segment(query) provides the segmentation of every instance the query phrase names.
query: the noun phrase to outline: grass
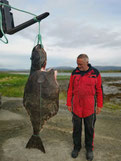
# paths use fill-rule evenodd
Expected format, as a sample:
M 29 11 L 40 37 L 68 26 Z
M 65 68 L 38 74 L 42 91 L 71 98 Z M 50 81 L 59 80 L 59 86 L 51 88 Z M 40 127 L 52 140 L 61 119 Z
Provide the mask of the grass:
M 69 80 L 70 78 L 70 76 L 65 76 L 61 75 L 63 76 L 57 76 L 57 80 Z
M 105 71 L 99 71 L 102 73 L 120 73 L 121 71 L 121 70 L 109 70 Z
M 66 101 L 67 95 L 68 94 L 64 91 L 62 91 L 61 93 L 60 91 L 59 98 L 61 100 Z
M 104 104 L 104 106 L 105 108 L 113 110 L 121 109 L 121 104 L 115 104 L 107 102 Z
M 0 94 L 1 92 L 2 96 L 13 97 L 23 97 L 24 89 L 26 83 L 28 78 L 28 75 L 16 74 L 7 73 L 1 72 L 0 75 Z M 57 80 L 64 80 L 69 79 L 69 76 L 59 76 L 58 75 Z M 66 95 L 64 92 L 61 92 L 60 94 L 60 98 L 63 99 L 65 99 Z
M 6 73 L 0 73 L 0 94 L 1 92 L 2 96 L 13 97 L 21 97 L 23 96 L 24 88 L 25 85 L 28 77 L 27 75 L 12 74 Z
M 9 73 L 5 73 L 1 72 L 0 75 L 0 94 L 1 92 L 2 96 L 11 97 L 23 97 L 24 89 L 26 83 L 28 78 L 28 75 L 14 74 Z M 117 109 L 121 109 L 121 105 L 117 104 L 109 103 L 110 102 L 105 102 L 104 107 L 110 109 L 116 110 Z M 60 100 L 62 100 L 66 101 L 67 95 L 67 93 L 65 89 L 64 91 L 60 92 L 59 97 Z M 59 76 L 58 75 L 57 80 L 67 80 L 71 77 L 69 76 Z

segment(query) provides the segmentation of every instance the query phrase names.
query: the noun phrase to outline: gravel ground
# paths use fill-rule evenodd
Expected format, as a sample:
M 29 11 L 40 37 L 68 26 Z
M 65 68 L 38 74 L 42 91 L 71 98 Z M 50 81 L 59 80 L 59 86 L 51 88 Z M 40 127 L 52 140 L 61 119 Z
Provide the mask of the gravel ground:
M 40 133 L 40 136 L 43 141 L 46 150 L 45 154 L 37 149 L 25 149 L 26 144 L 31 136 L 32 130 L 31 124 L 28 116 L 22 104 L 22 98 L 12 98 L 2 97 L 2 106 L 0 110 L 0 161 L 66 161 L 74 161 L 72 160 L 79 161 L 86 161 L 85 155 L 84 140 L 84 133 L 82 133 L 82 148 L 79 154 L 78 158 L 75 159 L 71 158 L 71 152 L 73 148 L 72 135 L 72 117 L 71 113 L 67 111 L 64 101 L 60 101 L 60 109 L 57 115 L 50 119 L 45 125 L 43 129 Z M 107 109 L 104 107 L 100 115 L 97 115 L 97 119 L 95 129 L 94 152 L 94 161 L 121 161 L 121 110 L 115 110 Z M 120 103 L 121 97 L 121 85 L 120 78 L 110 79 L 112 78 L 104 78 L 103 81 L 105 97 L 104 98 L 109 102 L 113 101 L 114 105 L 116 102 Z M 61 90 L 66 92 L 68 85 L 68 80 L 63 81 L 59 81 Z
M 82 148 L 79 154 L 78 158 L 74 159 L 70 156 L 73 147 L 72 138 L 72 117 L 71 113 L 66 110 L 65 106 L 65 102 L 60 102 L 60 109 L 57 115 L 50 119 L 45 125 L 43 129 L 40 133 L 40 137 L 41 137 L 46 150 L 45 154 L 40 151 L 36 149 L 26 149 L 25 147 L 32 133 L 32 129 L 31 124 L 24 108 L 20 109 L 20 103 L 21 99 L 16 100 L 10 99 L 8 102 L 12 101 L 12 103 L 15 102 L 13 105 L 14 112 L 2 109 L 0 112 L 0 161 L 40 161 L 64 161 L 62 160 L 71 161 L 73 160 L 78 161 L 86 161 L 85 155 L 84 140 L 84 132 L 82 135 Z M 103 108 L 102 112 L 97 118 L 95 129 L 95 137 L 94 146 L 95 144 L 94 153 L 94 161 L 121 161 L 121 110 L 114 111 Z M 19 103 L 18 108 L 20 110 L 15 111 L 14 105 L 16 105 L 17 100 Z M 7 106 L 7 101 L 5 105 Z

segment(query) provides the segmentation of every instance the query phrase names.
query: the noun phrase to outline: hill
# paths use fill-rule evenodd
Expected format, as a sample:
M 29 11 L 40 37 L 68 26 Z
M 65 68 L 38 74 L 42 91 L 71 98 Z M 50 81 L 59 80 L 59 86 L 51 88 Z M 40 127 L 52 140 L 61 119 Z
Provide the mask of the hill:
M 121 66 L 93 66 L 100 71 L 121 71 Z M 58 67 L 53 68 L 59 71 L 73 71 L 74 69 L 74 67 L 66 66 L 61 66 L 59 67 Z
M 100 71 L 117 71 L 121 72 L 121 66 L 93 66 L 96 68 Z M 56 67 L 51 67 L 54 68 L 56 70 L 58 70 L 60 72 L 69 72 L 74 70 L 76 68 L 69 66 L 60 66 Z M 28 70 L 26 69 L 13 69 L 15 70 L 11 69 L 5 68 L 0 68 L 0 71 L 7 72 L 7 71 L 14 72 L 14 71 L 17 72 L 29 72 L 29 68 Z
M 121 71 L 121 66 L 95 66 L 95 68 L 96 68 L 100 71 Z

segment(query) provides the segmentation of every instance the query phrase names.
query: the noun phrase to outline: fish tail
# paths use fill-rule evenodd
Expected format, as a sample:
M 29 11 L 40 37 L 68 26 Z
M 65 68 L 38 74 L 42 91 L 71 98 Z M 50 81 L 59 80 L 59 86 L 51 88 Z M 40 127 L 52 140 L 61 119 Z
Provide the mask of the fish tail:
M 39 135 L 32 135 L 28 142 L 26 146 L 26 148 L 36 148 L 40 150 L 44 153 L 45 153 L 45 149 L 43 145 L 42 141 Z

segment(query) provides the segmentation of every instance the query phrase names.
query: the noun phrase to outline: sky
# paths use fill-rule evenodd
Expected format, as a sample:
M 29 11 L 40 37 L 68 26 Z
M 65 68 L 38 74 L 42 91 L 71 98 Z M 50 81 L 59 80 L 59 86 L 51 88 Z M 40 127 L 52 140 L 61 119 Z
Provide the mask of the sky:
M 47 67 L 67 66 L 76 67 L 76 59 L 78 55 L 82 53 L 86 53 L 89 57 L 89 62 L 94 66 L 121 66 L 121 0 L 33 0 L 9 0 L 9 4 L 14 7 L 39 15 L 45 12 L 49 12 L 51 14 L 49 16 L 41 21 L 41 25 L 40 30 L 44 47 L 47 53 Z M 38 23 L 35 24 L 12 35 L 6 35 L 8 39 L 9 43 L 5 44 L 0 41 L 0 68 L 19 69 L 30 69 L 31 64 L 31 60 L 30 60 L 32 49 L 37 44 L 36 37 L 38 33 Z M 16 11 L 12 9 L 11 11 L 14 17 L 14 25 L 16 26 L 34 17 L 33 16 L 20 12 Z

